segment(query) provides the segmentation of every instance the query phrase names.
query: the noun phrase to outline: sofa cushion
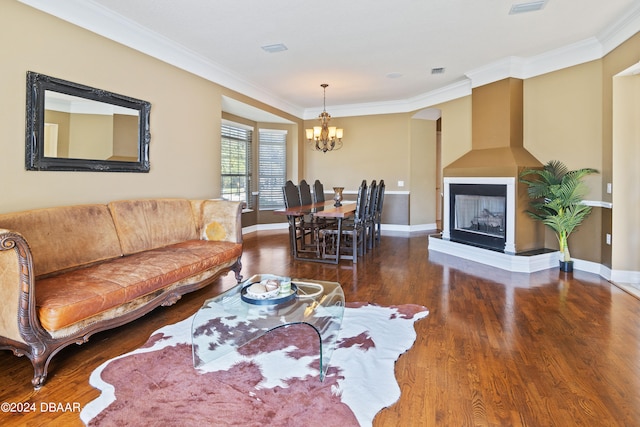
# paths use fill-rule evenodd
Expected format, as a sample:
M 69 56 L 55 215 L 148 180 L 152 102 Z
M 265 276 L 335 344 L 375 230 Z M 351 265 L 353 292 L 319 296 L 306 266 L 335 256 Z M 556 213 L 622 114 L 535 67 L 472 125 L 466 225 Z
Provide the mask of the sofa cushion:
M 0 215 L 0 227 L 19 232 L 27 241 L 32 253 L 35 275 L 39 276 L 88 264 L 120 256 L 122 255 L 119 240 L 108 208 L 104 205 L 93 204 L 42 209 Z
M 235 260 L 242 255 L 242 245 L 228 242 L 212 242 L 197 240 L 191 240 L 164 247 L 127 256 L 41 280 L 37 282 L 36 304 L 40 321 L 45 329 L 52 332 L 122 304 L 170 285 L 179 280 L 194 276 L 229 261 Z
M 127 255 L 174 244 L 182 241 L 198 239 L 195 222 L 189 200 L 177 199 L 151 199 L 149 200 L 128 200 L 111 202 L 108 206 L 111 211 L 123 253 Z

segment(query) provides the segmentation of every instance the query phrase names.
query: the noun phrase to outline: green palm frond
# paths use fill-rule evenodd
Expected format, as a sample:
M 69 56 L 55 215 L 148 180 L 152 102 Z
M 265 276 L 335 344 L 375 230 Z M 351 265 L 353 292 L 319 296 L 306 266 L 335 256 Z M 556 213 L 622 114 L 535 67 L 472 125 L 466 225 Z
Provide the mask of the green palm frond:
M 531 200 L 530 205 L 531 209 L 526 212 L 532 217 L 541 222 L 555 231 L 560 245 L 561 251 L 565 251 L 568 257 L 567 238 L 583 221 L 591 212 L 591 207 L 585 205 L 581 202 L 589 190 L 582 179 L 588 175 L 599 172 L 594 168 L 584 168 L 571 171 L 560 161 L 554 160 L 549 162 L 541 169 L 525 169 L 520 175 L 520 182 L 528 185 L 528 194 Z
M 561 214 L 548 216 L 540 218 L 544 224 L 548 226 L 557 232 L 564 232 L 567 237 L 575 230 L 591 212 L 591 206 L 580 204 L 565 209 Z

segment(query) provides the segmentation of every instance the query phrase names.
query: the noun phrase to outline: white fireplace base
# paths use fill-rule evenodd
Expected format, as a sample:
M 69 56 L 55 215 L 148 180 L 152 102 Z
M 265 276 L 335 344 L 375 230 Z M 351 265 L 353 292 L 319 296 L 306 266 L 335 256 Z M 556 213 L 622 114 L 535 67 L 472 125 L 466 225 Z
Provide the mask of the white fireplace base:
M 533 273 L 534 272 L 552 268 L 558 268 L 558 252 L 551 252 L 538 255 L 524 256 L 508 254 L 459 243 L 443 239 L 439 236 L 429 236 L 429 250 L 440 252 L 505 270 L 513 272 Z

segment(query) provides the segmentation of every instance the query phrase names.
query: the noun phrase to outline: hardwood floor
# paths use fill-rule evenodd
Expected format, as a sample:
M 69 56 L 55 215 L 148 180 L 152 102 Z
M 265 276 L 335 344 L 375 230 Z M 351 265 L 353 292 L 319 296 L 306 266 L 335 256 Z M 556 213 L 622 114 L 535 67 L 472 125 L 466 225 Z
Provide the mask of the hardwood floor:
M 416 323 L 417 339 L 412 349 L 400 357 L 396 365 L 397 377 L 402 389 L 402 397 L 395 405 L 380 412 L 375 420 L 374 426 L 640 426 L 640 301 L 597 276 L 577 271 L 570 276 L 553 269 L 531 274 L 511 273 L 439 253 L 429 253 L 427 234 L 406 237 L 384 236 L 380 247 L 361 258 L 357 265 L 343 260 L 339 266 L 292 261 L 289 255 L 287 234 L 283 232 L 260 232 L 245 237 L 243 274 L 268 273 L 340 281 L 347 301 L 367 301 L 384 305 L 414 303 L 429 307 L 430 316 Z M 77 413 L 42 411 L 42 403 L 78 403 L 82 406 L 99 395 L 88 383 L 89 373 L 105 360 L 139 347 L 159 327 L 186 318 L 197 310 L 205 299 L 234 285 L 231 274 L 205 289 L 185 296 L 174 306 L 161 308 L 126 326 L 96 335 L 85 345 L 66 348 L 52 360 L 48 382 L 36 393 L 30 385 L 32 369 L 28 359 L 15 357 L 8 351 L 0 352 L 0 402 L 34 402 L 37 412 L 25 414 L 0 413 L 0 425 L 82 425 Z

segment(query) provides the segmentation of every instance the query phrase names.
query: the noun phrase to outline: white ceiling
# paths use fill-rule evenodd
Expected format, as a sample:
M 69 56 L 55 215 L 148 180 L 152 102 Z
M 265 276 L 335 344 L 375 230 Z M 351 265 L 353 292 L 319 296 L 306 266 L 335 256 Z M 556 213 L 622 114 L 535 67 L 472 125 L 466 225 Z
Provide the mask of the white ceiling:
M 327 109 L 333 116 L 417 110 L 493 80 L 510 76 L 524 78 L 599 58 L 640 30 L 640 0 L 548 0 L 540 11 L 510 15 L 511 6 L 528 0 L 326 0 L 319 2 L 296 0 L 56 0 L 19 0 L 25 3 L 159 58 L 299 117 L 314 118 L 322 108 L 322 83 L 328 83 L 326 98 Z M 268 54 L 260 46 L 285 44 L 288 50 Z M 445 69 L 444 74 L 431 74 L 431 69 L 440 67 Z

